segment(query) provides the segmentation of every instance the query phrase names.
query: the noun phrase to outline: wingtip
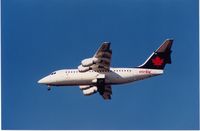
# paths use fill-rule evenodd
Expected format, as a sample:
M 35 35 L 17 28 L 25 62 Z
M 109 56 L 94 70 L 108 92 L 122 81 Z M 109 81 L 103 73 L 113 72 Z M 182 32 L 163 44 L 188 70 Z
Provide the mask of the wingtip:
M 103 42 L 103 44 L 107 44 L 110 45 L 112 43 L 108 41 L 104 41 L 106 42 Z
M 174 40 L 174 38 L 167 38 L 166 41 L 170 41 L 173 42 Z
M 103 45 L 108 47 L 109 48 L 110 48 L 111 42 L 105 41 L 104 43 L 103 41 Z

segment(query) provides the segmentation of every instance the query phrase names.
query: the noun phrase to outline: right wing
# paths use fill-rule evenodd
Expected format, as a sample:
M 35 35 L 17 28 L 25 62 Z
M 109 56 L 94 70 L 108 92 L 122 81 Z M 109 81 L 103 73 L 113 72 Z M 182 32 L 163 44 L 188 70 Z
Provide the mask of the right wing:
M 100 60 L 101 61 L 99 61 L 96 63 L 94 64 L 99 65 L 99 68 L 109 69 L 110 67 L 111 60 L 112 54 L 112 50 L 110 48 L 110 43 L 108 42 L 104 42 L 101 46 L 97 51 L 93 57 L 94 58 L 96 58 Z
M 94 71 L 103 70 L 101 69 L 105 70 L 109 70 L 110 68 L 111 59 L 112 55 L 112 50 L 110 48 L 110 43 L 108 42 L 104 42 L 96 52 L 92 58 L 88 58 L 81 61 L 81 66 L 80 64 L 78 68 L 80 72 L 85 72 L 89 70 L 96 70 Z

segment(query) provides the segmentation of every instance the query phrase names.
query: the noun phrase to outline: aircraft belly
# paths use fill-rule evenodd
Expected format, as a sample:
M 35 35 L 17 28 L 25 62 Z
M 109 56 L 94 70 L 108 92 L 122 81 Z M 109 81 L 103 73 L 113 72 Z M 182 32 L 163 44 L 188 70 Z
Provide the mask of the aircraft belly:
M 130 73 L 132 74 L 120 74 L 108 75 L 106 81 L 107 84 L 119 84 L 128 83 L 144 79 L 154 76 L 157 76 L 153 74 L 136 74 Z
M 134 81 L 133 76 L 132 74 L 111 74 L 107 76 L 106 79 L 106 83 L 109 84 L 117 84 L 128 83 Z
M 81 73 L 79 74 L 69 75 L 61 82 L 59 83 L 62 85 L 88 85 L 92 83 L 92 80 L 96 78 L 94 74 L 86 73 Z

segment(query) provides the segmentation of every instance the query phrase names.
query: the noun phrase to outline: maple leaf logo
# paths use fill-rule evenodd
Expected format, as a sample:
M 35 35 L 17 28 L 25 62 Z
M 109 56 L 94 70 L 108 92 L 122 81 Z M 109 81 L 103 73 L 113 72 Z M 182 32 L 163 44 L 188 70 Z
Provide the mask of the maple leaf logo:
M 161 66 L 163 63 L 163 59 L 161 59 L 161 58 L 157 56 L 157 58 L 156 56 L 153 60 L 152 58 L 152 63 L 156 66 Z

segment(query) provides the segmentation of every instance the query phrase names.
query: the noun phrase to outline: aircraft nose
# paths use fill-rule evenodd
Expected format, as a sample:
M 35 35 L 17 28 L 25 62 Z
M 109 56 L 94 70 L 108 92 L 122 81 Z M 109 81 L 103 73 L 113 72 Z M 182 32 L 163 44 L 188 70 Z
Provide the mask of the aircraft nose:
M 41 84 L 47 84 L 51 81 L 50 80 L 48 76 L 46 77 L 45 77 L 39 80 L 38 83 Z

